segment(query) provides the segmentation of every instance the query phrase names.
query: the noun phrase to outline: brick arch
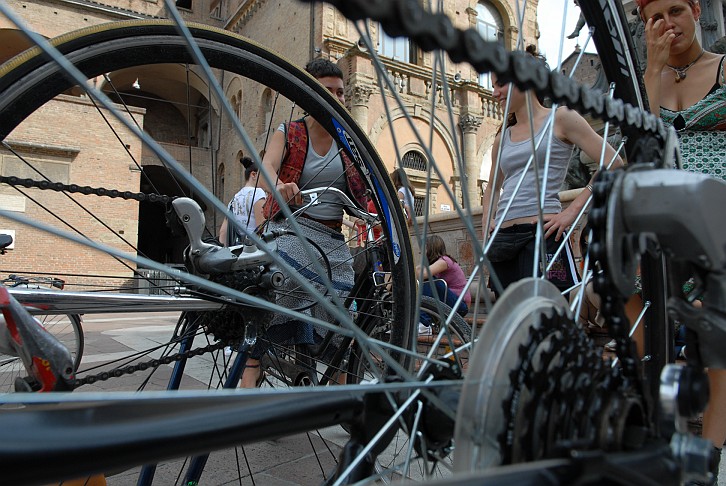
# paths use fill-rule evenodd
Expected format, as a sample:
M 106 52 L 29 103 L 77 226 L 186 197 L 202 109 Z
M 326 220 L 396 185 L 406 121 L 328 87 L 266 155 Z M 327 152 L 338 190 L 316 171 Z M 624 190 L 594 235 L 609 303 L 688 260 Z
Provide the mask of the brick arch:
M 433 154 L 427 154 L 416 138 L 412 135 L 409 123 L 405 118 L 404 110 L 399 107 L 391 110 L 391 122 L 383 114 L 374 121 L 369 138 L 377 148 L 388 170 L 391 171 L 396 165 L 396 155 L 402 157 L 407 152 L 413 150 L 419 151 L 427 158 L 434 157 L 439 165 L 445 169 L 449 168 L 449 173 L 444 173 L 437 187 L 433 188 L 429 199 L 430 209 L 439 212 L 439 204 L 445 204 L 450 205 L 454 202 L 450 197 L 446 189 L 451 183 L 452 178 L 463 179 L 455 164 L 455 139 L 456 133 L 451 133 L 446 122 L 434 116 L 434 145 Z M 429 109 L 422 108 L 417 115 L 410 115 L 415 124 L 420 125 L 419 130 L 430 124 L 431 117 Z M 422 197 L 423 181 L 422 174 L 418 178 L 415 172 L 407 170 L 407 174 L 416 192 L 415 197 Z M 397 148 L 393 146 L 390 134 L 391 126 L 395 126 Z M 454 190 L 454 197 L 458 200 L 461 194 Z M 424 139 L 424 145 L 429 143 Z
M 452 161 L 452 172 L 456 169 L 453 165 L 455 150 L 454 134 L 450 133 L 447 123 L 436 116 L 434 118 L 434 130 L 444 143 L 451 161 Z M 388 119 L 385 114 L 381 114 L 374 122 L 370 131 L 369 138 L 374 145 L 378 147 L 378 141 L 382 133 L 389 125 Z M 422 108 L 420 114 L 416 115 L 411 115 L 412 107 L 406 108 L 410 117 L 428 124 L 431 119 L 431 112 L 426 108 Z M 391 121 L 394 123 L 398 120 L 405 117 L 404 110 L 399 107 L 391 109 Z M 425 153 L 423 149 L 416 143 L 413 144 L 409 141 L 404 141 L 397 139 L 400 151 L 405 147 L 411 147 L 418 146 L 421 152 Z M 389 166 L 393 164 L 389 161 L 384 161 Z
M 0 64 L 29 48 L 33 45 L 30 40 L 26 38 L 24 34 L 19 29 L 3 28 L 0 31 Z
M 185 106 L 189 95 L 192 106 L 208 105 L 217 113 L 219 113 L 219 101 L 214 97 L 210 100 L 208 96 L 209 87 L 206 81 L 193 71 L 186 72 L 184 65 L 172 64 L 152 64 L 123 69 L 112 72 L 108 75 L 118 91 L 137 89 L 153 95 L 161 99 L 172 102 L 176 106 Z M 99 88 L 103 88 L 108 82 L 101 76 Z M 187 110 L 183 108 L 178 108 L 179 113 L 186 118 Z M 138 80 L 138 88 L 132 85 Z M 190 89 L 186 88 L 188 79 Z

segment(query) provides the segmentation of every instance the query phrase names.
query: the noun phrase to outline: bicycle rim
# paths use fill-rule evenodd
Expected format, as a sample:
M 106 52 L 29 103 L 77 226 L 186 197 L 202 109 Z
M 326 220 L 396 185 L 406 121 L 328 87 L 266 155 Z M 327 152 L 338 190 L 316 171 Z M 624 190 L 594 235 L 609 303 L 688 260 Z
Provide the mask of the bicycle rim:
M 390 281 L 386 305 L 388 324 L 395 320 L 399 324 L 380 341 L 386 348 L 380 353 L 388 355 L 386 367 L 398 363 L 399 370 L 403 370 L 411 350 L 413 310 L 404 296 L 412 293 L 411 253 L 399 207 L 385 169 L 372 145 L 360 132 L 344 109 L 315 81 L 297 68 L 262 47 L 227 32 L 199 26 L 191 26 L 195 39 L 219 80 L 234 78 L 233 87 L 243 83 L 245 92 L 268 96 L 280 95 L 266 125 L 258 123 L 243 128 L 256 135 L 261 145 L 267 137 L 258 133 L 261 124 L 265 130 L 277 129 L 269 120 L 287 121 L 301 116 L 303 110 L 325 125 L 340 143 L 354 152 L 349 152 L 363 174 L 384 225 L 383 265 Z M 195 97 L 200 95 L 201 68 L 188 66 L 192 62 L 185 41 L 177 35 L 172 23 L 156 22 L 132 22 L 125 25 L 110 25 L 91 28 L 58 41 L 58 46 L 65 56 L 89 77 L 105 80 L 107 88 L 120 106 L 122 101 L 132 107 L 120 116 L 139 117 L 140 112 L 129 100 L 135 94 L 127 84 L 117 94 L 114 79 L 133 68 L 153 74 L 168 68 L 180 75 L 175 79 L 191 77 Z M 220 387 L 228 377 L 228 370 L 236 355 L 224 343 L 233 348 L 239 344 L 240 336 L 220 340 L 212 329 L 216 325 L 226 325 L 226 319 L 248 311 L 230 308 L 210 324 L 210 312 L 205 315 L 183 313 L 173 337 L 153 336 L 127 357 L 120 358 L 111 363 L 84 367 L 77 377 L 112 375 L 122 368 L 154 360 L 141 387 L 151 389 L 170 386 L 168 375 L 177 372 L 171 367 L 175 362 L 183 363 L 184 375 L 179 388 Z M 5 66 L 0 81 L 5 98 L 15 100 L 0 107 L 3 117 L 3 138 L 11 148 L 28 133 L 23 131 L 33 124 L 33 116 L 38 116 L 59 100 L 55 94 L 78 92 L 52 62 L 47 62 L 36 52 L 27 54 Z M 68 286 L 86 289 L 95 284 L 122 287 L 133 279 L 132 268 L 109 256 L 104 265 L 109 271 L 100 278 L 88 268 L 98 267 L 100 259 L 90 266 L 77 265 L 72 274 L 88 271 L 90 279 L 67 278 Z M 166 277 L 176 271 L 170 267 L 165 273 L 159 272 L 145 283 L 154 294 L 164 294 L 184 281 Z M 143 250 L 127 243 L 117 230 L 105 235 L 91 233 L 90 238 L 99 241 L 112 241 L 111 245 L 142 255 Z M 102 220 L 111 218 L 114 211 L 127 212 L 129 201 L 112 201 L 107 208 L 96 205 L 94 213 Z M 115 144 L 124 154 L 128 145 L 139 147 L 143 141 L 130 136 L 127 129 L 115 127 L 122 136 Z M 198 357 L 189 355 L 169 361 L 163 359 L 185 351 L 185 347 L 211 346 L 215 348 Z M 84 213 L 69 211 L 58 225 L 82 226 L 87 217 Z M 349 316 L 339 325 L 349 333 L 355 328 L 342 294 L 338 303 L 338 312 Z M 328 284 L 327 289 L 319 293 L 313 308 L 323 307 L 337 290 Z M 118 188 L 136 192 L 140 179 L 132 177 L 128 180 L 113 182 Z M 215 234 L 213 202 L 205 200 L 210 232 Z M 55 216 L 41 210 L 36 217 L 50 226 Z M 300 322 L 310 320 L 308 304 L 299 309 Z M 147 113 L 154 110 L 156 99 L 148 102 Z M 142 177 L 140 184 L 150 189 L 151 181 Z M 250 474 L 243 464 L 237 476 Z M 388 371 L 382 370 L 377 378 L 383 382 Z M 217 174 L 198 175 L 208 181 Z M 48 198 L 66 198 L 63 194 L 55 193 Z M 212 99 L 206 108 L 214 107 L 218 100 Z M 208 291 L 200 289 L 196 295 L 203 297 Z M 275 304 L 269 304 L 268 314 L 276 309 Z M 180 241 L 167 234 L 167 242 Z M 365 294 L 361 298 L 377 298 L 375 294 Z M 39 92 L 45 93 L 43 101 L 36 98 Z M 134 202 L 130 211 L 125 214 L 134 216 Z M 198 326 L 196 320 L 205 319 L 203 326 Z M 140 204 L 142 222 L 145 204 Z M 116 311 L 113 304 L 109 304 L 108 311 Z M 157 480 L 167 484 L 168 476 Z M 125 276 L 118 285 L 117 276 Z M 106 110 L 90 108 L 98 113 Z M 35 172 L 31 177 L 43 178 Z M 221 220 L 217 211 L 217 227 Z M 73 134 L 58 134 L 62 138 Z M 344 239 L 339 245 L 349 245 Z M 101 252 L 97 258 L 107 258 Z

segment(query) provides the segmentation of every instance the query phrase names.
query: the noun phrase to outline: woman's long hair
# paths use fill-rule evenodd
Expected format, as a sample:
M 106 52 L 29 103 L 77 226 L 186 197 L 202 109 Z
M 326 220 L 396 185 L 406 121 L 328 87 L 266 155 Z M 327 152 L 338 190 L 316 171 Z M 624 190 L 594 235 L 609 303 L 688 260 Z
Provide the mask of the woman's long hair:
M 439 235 L 429 235 L 426 240 L 426 257 L 429 265 L 431 265 L 441 257 L 446 256 L 456 263 L 455 259 L 447 253 L 445 242 Z
M 396 168 L 390 175 L 393 183 L 397 190 L 404 186 L 409 192 L 414 193 L 411 187 L 405 172 L 403 168 Z

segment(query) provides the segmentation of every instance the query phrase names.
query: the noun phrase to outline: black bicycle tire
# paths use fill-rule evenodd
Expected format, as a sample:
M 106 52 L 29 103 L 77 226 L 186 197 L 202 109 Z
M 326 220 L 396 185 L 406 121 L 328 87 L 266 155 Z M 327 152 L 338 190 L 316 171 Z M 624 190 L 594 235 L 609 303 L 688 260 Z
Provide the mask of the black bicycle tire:
M 433 315 L 441 315 L 445 321 L 450 315 L 449 329 L 459 335 L 464 342 L 470 343 L 472 339 L 472 331 L 471 327 L 459 313 L 453 311 L 448 305 L 429 296 L 421 296 L 421 312 L 429 312 Z M 358 368 L 360 360 L 355 353 L 352 353 L 350 362 L 348 364 L 349 383 L 356 383 L 355 378 L 362 376 Z
M 401 209 L 388 173 L 375 148 L 336 99 L 307 73 L 263 47 L 230 32 L 199 25 L 188 25 L 211 67 L 224 69 L 265 84 L 291 99 L 333 133 L 340 132 L 333 123 L 333 118 L 346 131 L 347 143 L 354 145 L 355 153 L 348 153 L 367 179 L 372 193 L 383 199 L 374 198 L 379 214 L 389 213 L 393 216 L 383 230 L 392 243 L 387 249 L 390 255 L 392 278 L 401 297 L 410 293 L 415 286 L 411 248 Z M 134 65 L 168 62 L 192 63 L 185 41 L 178 35 L 172 22 L 161 21 L 131 21 L 100 25 L 72 33 L 53 41 L 57 48 L 89 77 Z M 0 70 L 0 92 L 4 102 L 0 103 L 0 138 L 5 138 L 13 128 L 48 100 L 75 84 L 59 73 L 59 67 L 34 48 L 5 64 Z M 409 349 L 414 343 L 413 314 L 410 299 L 398 298 L 393 301 L 400 325 L 391 336 L 392 343 Z M 165 49 L 151 49 L 160 46 Z
M 459 313 L 453 311 L 449 305 L 439 301 L 432 297 L 424 295 L 425 296 L 421 296 L 421 305 L 422 311 L 426 310 L 432 313 L 437 314 L 442 313 L 445 319 L 449 319 L 450 315 L 450 327 L 462 337 L 465 342 L 471 342 L 472 335 L 472 331 L 471 327 Z
M 360 131 L 351 117 L 327 91 L 299 68 L 263 47 L 230 32 L 201 25 L 189 24 L 190 29 L 212 66 L 228 70 L 257 81 L 261 80 L 270 87 L 294 98 L 301 107 L 335 133 L 330 114 L 343 123 L 358 151 L 369 164 L 365 168 L 373 172 L 380 191 L 391 201 L 395 201 L 395 192 L 387 172 L 374 147 Z M 129 21 L 112 23 L 88 28 L 60 37 L 53 42 L 61 53 L 77 62 L 80 70 L 90 76 L 133 65 L 157 62 L 191 62 L 183 40 L 179 38 L 172 23 L 164 21 Z M 65 77 L 56 75 L 60 68 L 44 57 L 36 46 L 0 67 L 0 119 L 0 138 L 4 138 L 16 125 L 51 97 L 49 93 L 63 92 L 74 84 Z M 402 292 L 412 290 L 415 286 L 412 268 L 410 240 L 406 237 L 396 237 L 401 256 L 392 266 L 393 277 Z M 395 216 L 390 221 L 398 235 L 406 235 L 405 226 L 398 223 L 404 219 L 399 204 L 390 204 L 388 209 Z M 395 302 L 400 316 L 410 315 L 403 302 Z M 266 63 L 268 72 L 261 69 L 244 69 L 255 63 Z M 149 51 L 149 46 L 165 45 L 165 50 Z M 398 341 L 403 343 L 412 339 L 404 333 Z M 272 70 L 286 75 L 272 78 Z M 235 53 L 246 57 L 232 58 Z M 362 165 L 364 159 L 355 159 Z M 158 57 L 149 57 L 152 52 Z
M 82 319 L 81 315 L 77 314 L 68 314 L 67 316 L 72 323 L 73 330 L 76 337 L 77 346 L 73 364 L 74 366 L 74 370 L 77 371 L 81 363 L 85 346 L 85 338 L 82 323 Z
M 61 315 L 52 315 L 46 316 L 51 319 L 67 318 L 69 324 L 64 327 L 64 334 L 68 334 L 68 325 L 73 335 L 73 350 L 68 346 L 67 341 L 63 339 L 59 339 L 69 350 L 73 357 L 73 367 L 74 371 L 78 371 L 83 355 L 85 342 L 81 316 L 77 314 L 63 314 Z M 52 323 L 50 325 L 44 322 L 42 315 L 39 320 L 49 333 L 55 335 Z M 19 377 L 23 374 L 23 369 L 19 368 L 12 376 Z M 2 370 L 4 365 L 0 367 L 0 372 L 7 373 L 14 373 Z M 7 384 L 11 388 L 14 384 L 8 382 Z M 17 363 L 21 364 L 20 359 L 17 357 Z M 6 362 L 8 366 L 12 362 Z M 10 388 L 5 391 L 12 391 Z

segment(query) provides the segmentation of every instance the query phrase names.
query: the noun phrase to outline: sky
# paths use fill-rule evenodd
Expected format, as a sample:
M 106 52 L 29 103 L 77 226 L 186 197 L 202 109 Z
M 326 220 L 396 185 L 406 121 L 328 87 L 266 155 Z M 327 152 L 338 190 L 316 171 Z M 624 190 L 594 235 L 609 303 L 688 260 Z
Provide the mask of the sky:
M 545 55 L 552 69 L 557 65 L 559 47 L 562 36 L 562 14 L 567 6 L 567 17 L 565 22 L 564 37 L 570 34 L 574 29 L 580 13 L 579 9 L 572 0 L 540 0 L 538 6 L 538 21 L 541 34 L 539 44 L 541 52 Z M 562 54 L 563 60 L 574 51 L 575 46 L 578 42 L 582 48 L 588 37 L 588 30 L 586 25 L 581 31 L 579 37 L 573 40 L 565 39 Z M 596 52 L 591 40 L 587 45 L 586 52 Z

